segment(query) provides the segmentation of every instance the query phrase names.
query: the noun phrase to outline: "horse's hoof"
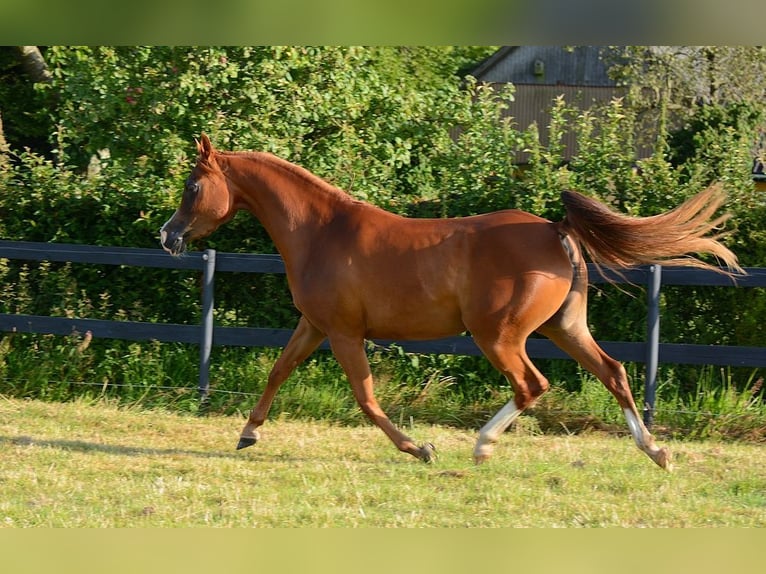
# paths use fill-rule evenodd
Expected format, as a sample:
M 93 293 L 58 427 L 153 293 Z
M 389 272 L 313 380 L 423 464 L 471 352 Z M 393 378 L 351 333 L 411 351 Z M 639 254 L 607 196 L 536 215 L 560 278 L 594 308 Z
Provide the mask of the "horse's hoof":
M 669 472 L 672 472 L 671 453 L 667 447 L 663 447 L 658 451 L 651 456 L 654 462 L 662 468 Z
M 236 450 L 240 450 L 251 446 L 257 443 L 257 438 L 247 437 L 241 437 L 237 445 Z
M 428 442 L 420 446 L 420 451 L 418 456 L 423 462 L 428 463 L 433 462 L 436 458 L 436 448 L 432 443 Z
M 482 464 L 490 459 L 492 455 L 494 448 L 493 443 L 486 443 L 484 444 L 478 445 L 474 448 L 473 455 L 473 460 L 476 465 Z

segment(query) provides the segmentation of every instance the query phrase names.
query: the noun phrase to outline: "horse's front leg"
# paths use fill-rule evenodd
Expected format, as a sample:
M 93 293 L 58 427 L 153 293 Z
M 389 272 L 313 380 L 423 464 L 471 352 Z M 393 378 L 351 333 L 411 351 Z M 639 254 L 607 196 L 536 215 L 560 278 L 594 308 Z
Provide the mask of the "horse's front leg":
M 260 435 L 257 429 L 264 423 L 276 394 L 282 384 L 299 364 L 303 362 L 319 345 L 324 340 L 325 335 L 317 329 L 302 316 L 296 329 L 270 372 L 266 386 L 262 395 L 254 408 L 251 412 L 248 420 L 241 433 L 237 450 L 251 446 L 259 440 Z
M 355 398 L 365 415 L 384 432 L 400 451 L 408 453 L 425 462 L 431 462 L 435 457 L 435 447 L 430 443 L 419 446 L 393 424 L 377 402 L 373 392 L 373 380 L 364 346 L 364 339 L 342 336 L 330 336 L 330 342 L 332 351 L 344 370 L 351 385 Z

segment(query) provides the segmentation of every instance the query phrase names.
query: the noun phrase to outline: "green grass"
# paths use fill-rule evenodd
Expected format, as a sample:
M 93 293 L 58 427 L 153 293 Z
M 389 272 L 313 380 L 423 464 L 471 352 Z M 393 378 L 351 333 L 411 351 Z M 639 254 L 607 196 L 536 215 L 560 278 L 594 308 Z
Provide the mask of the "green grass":
M 505 433 L 491 462 L 477 467 L 470 460 L 475 432 L 415 423 L 408 431 L 415 439 L 435 442 L 441 456 L 433 465 L 425 465 L 397 451 L 378 429 L 368 426 L 347 426 L 278 418 L 265 424 L 261 443 L 239 453 L 233 449 L 243 422 L 242 416 L 198 417 L 116 406 L 113 402 L 78 400 L 62 404 L 0 397 L 0 525 L 7 527 L 277 527 L 499 527 L 503 526 L 558 527 L 766 526 L 766 449 L 756 444 L 705 441 L 669 442 L 676 456 L 674 474 L 664 473 L 633 446 L 631 439 L 594 432 L 577 435 L 546 436 L 517 430 Z

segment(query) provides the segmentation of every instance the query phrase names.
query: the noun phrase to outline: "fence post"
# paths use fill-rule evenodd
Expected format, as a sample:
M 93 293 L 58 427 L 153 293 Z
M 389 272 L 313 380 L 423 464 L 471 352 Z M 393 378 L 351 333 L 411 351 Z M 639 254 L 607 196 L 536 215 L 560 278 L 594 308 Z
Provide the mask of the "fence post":
M 213 340 L 214 281 L 216 252 L 212 249 L 206 249 L 202 255 L 203 262 L 202 305 L 200 352 L 199 375 L 199 390 L 200 400 L 203 404 L 207 401 L 209 389 L 209 376 L 210 358 Z
M 653 422 L 654 410 L 656 395 L 659 348 L 660 298 L 660 293 L 662 274 L 662 266 L 654 264 L 648 267 L 647 288 L 647 328 L 645 374 L 645 394 L 643 416 L 645 425 L 650 428 Z

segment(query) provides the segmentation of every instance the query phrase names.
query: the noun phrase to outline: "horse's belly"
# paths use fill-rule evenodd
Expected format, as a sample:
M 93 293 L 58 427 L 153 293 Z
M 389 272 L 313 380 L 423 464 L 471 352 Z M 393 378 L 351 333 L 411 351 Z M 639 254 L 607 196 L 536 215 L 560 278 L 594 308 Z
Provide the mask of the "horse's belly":
M 451 302 L 397 301 L 387 305 L 383 304 L 373 305 L 368 308 L 366 315 L 366 338 L 374 338 L 412 340 L 434 339 L 459 334 L 465 330 L 459 307 Z

